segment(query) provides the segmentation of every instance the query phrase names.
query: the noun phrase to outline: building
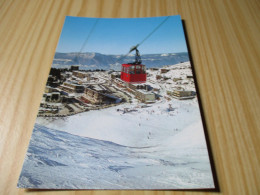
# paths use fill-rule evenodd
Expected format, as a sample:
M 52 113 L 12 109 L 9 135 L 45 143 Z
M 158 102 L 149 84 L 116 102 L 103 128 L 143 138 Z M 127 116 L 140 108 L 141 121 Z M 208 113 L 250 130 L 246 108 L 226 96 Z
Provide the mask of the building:
M 111 73 L 111 79 L 121 78 L 120 77 L 120 73 L 116 72 L 112 72 L 114 73 Z
M 90 88 L 86 88 L 84 94 L 81 96 L 80 100 L 86 103 L 97 104 L 109 104 L 116 103 L 118 102 L 118 98 L 113 96 L 101 93 L 95 90 Z
M 79 70 L 79 66 L 75 65 L 72 65 L 70 69 L 71 71 L 75 71 Z
M 180 80 L 182 80 L 182 78 L 181 77 L 177 78 L 178 77 L 172 79 L 174 80 L 172 81 L 176 82 Z
M 146 103 L 154 103 L 156 99 L 156 97 L 154 93 L 144 90 L 140 89 L 138 90 L 136 90 L 135 93 L 136 98 L 140 100 L 141 102 Z
M 88 88 L 92 89 L 100 93 L 108 93 L 109 91 L 105 86 L 100 84 L 101 85 L 97 84 L 99 85 L 89 85 Z
M 146 89 L 149 87 L 145 84 L 140 84 L 126 83 L 126 87 L 127 87 L 133 90 L 140 89 Z
M 163 69 L 162 67 L 161 72 L 162 73 L 166 73 L 170 71 L 169 69 Z
M 80 85 L 68 82 L 64 82 L 61 86 L 59 86 L 60 89 L 70 93 L 84 93 L 84 89 L 85 89 L 83 85 Z
M 160 75 L 156 75 L 156 79 L 159 80 L 163 77 Z
M 151 71 L 158 71 L 160 69 L 158 68 L 150 68 Z
M 103 96 L 101 94 L 94 90 L 89 88 L 86 88 L 84 93 L 82 97 L 81 95 L 81 100 L 82 100 L 87 103 L 96 104 L 101 104 Z
M 45 93 L 48 93 L 57 92 L 59 91 L 55 88 L 48 86 L 46 86 L 45 89 Z
M 83 79 L 87 78 L 87 82 L 88 80 L 89 82 L 91 77 L 89 73 L 80 71 L 74 71 L 73 70 L 72 75 L 78 78 Z
M 51 93 L 47 93 L 43 96 L 45 96 L 45 102 L 60 102 L 61 100 L 61 96 L 59 92 L 53 92 Z
M 59 113 L 59 109 L 44 108 L 40 108 L 38 112 L 38 114 L 55 114 Z
M 156 98 L 156 94 L 150 91 L 154 89 L 150 86 L 151 85 L 132 83 L 125 83 L 125 85 L 127 89 L 130 93 L 134 94 L 136 98 L 140 100 L 141 102 L 146 103 L 151 103 L 155 102 Z
M 177 88 L 172 91 L 167 91 L 167 95 L 173 96 L 175 98 L 183 100 L 186 99 L 193 99 L 195 97 L 196 93 L 197 92 L 191 91 L 186 91 L 182 88 Z
M 56 76 L 50 75 L 48 77 L 47 84 L 46 85 L 48 86 L 55 87 L 59 86 L 60 82 L 57 80 Z

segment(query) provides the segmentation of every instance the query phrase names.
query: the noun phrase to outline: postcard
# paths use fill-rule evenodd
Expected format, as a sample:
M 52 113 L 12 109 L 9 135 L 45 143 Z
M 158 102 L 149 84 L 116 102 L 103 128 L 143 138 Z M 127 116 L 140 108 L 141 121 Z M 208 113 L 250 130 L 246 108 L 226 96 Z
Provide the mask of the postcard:
M 18 183 L 18 188 L 37 189 L 145 189 L 149 190 L 158 189 L 164 190 L 175 189 L 215 189 L 211 165 L 194 81 L 194 77 L 184 34 L 181 17 L 175 16 L 140 18 L 88 18 L 67 16 L 65 20 L 41 102 L 28 149 Z

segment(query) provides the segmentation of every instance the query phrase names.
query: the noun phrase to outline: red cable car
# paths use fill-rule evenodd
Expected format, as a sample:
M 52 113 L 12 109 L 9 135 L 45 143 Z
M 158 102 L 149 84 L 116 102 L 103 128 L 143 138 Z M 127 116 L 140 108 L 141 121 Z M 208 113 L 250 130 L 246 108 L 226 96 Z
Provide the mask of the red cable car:
M 129 53 L 135 50 L 136 52 L 135 58 L 135 62 L 134 63 L 122 64 L 121 76 L 121 80 L 122 80 L 129 83 L 145 83 L 146 81 L 146 70 L 145 65 L 141 64 L 142 63 L 140 54 L 137 48 L 140 45 L 136 45 L 130 49 Z
M 145 65 L 139 64 L 122 64 L 121 76 L 121 80 L 126 81 L 124 82 L 135 83 L 145 83 L 146 81 L 146 74 Z

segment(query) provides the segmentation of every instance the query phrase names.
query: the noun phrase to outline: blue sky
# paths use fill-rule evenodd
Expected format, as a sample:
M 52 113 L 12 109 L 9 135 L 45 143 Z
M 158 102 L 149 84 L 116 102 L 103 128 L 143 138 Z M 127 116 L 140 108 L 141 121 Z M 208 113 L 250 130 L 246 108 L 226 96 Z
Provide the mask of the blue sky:
M 63 28 L 56 51 L 59 52 L 96 52 L 104 54 L 126 54 L 132 46 L 136 45 L 141 42 L 159 25 L 168 17 L 138 18 L 122 18 L 118 19 L 104 18 L 88 18 L 67 16 Z M 186 42 L 184 35 L 180 16 L 170 16 L 155 32 L 138 47 L 141 54 L 151 54 L 187 52 Z M 87 40 L 86 45 L 83 44 Z

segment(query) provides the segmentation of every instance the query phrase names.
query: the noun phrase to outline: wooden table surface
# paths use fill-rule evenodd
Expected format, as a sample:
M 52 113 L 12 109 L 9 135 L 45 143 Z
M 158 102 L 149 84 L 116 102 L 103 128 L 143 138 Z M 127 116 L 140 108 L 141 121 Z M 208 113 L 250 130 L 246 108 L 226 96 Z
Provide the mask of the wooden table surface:
M 201 98 L 208 134 L 211 146 L 221 194 L 260 194 L 260 173 L 259 169 L 260 151 L 260 121 L 260 4 L 259 0 L 140 0 L 4 0 L 0 0 L 0 131 L 0 194 L 4 195 L 9 194 L 63 194 L 67 195 L 92 194 L 125 195 L 132 194 L 149 195 L 190 194 L 217 194 L 214 192 L 184 191 L 29 191 L 17 189 L 16 185 L 27 149 L 41 98 L 48 75 L 64 20 L 66 15 L 92 17 L 141 17 L 175 15 L 180 14 L 184 20 Z

